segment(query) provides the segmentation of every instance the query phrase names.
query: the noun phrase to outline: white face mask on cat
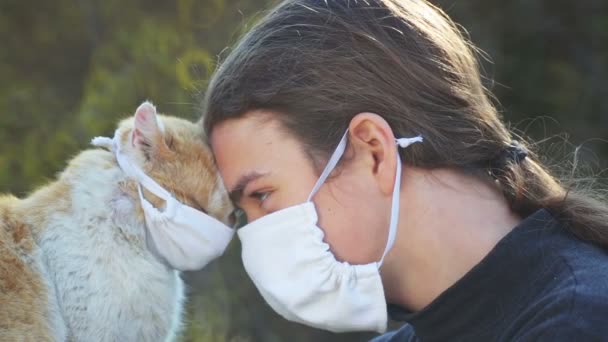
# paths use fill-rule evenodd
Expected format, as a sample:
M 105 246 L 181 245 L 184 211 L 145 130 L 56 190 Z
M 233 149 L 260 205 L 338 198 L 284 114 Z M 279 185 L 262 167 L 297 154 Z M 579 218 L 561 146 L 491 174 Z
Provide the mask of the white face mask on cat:
M 119 133 L 117 129 L 113 139 L 102 137 L 94 138 L 91 144 L 107 148 L 114 152 L 118 164 L 124 173 L 138 182 L 138 189 L 140 201 L 145 216 L 146 234 L 146 241 L 149 249 L 162 260 L 175 269 L 183 271 L 199 270 L 211 261 L 222 255 L 234 235 L 234 230 L 218 220 L 198 210 L 183 204 L 177 200 L 166 190 L 146 174 L 121 151 Z M 143 195 L 141 186 L 165 201 L 165 209 L 162 211 L 154 207 Z
M 327 243 L 323 242 L 324 236 L 323 230 L 317 226 L 318 216 L 312 199 L 336 165 L 344 152 L 347 144 L 347 131 L 344 135 L 305 203 L 280 210 L 262 217 L 238 230 L 238 235 L 242 244 L 242 257 L 245 269 L 263 297 L 274 310 L 288 320 L 335 332 L 358 331 L 370 330 L 384 332 L 387 326 L 387 307 L 379 271 L 385 256 L 394 243 L 399 213 L 399 199 L 401 168 L 401 161 L 398 154 L 395 183 L 393 189 L 391 213 L 388 240 L 382 257 L 378 262 L 362 265 L 352 265 L 336 260 Z M 396 139 L 396 144 L 403 148 L 413 143 L 422 141 L 421 137 Z

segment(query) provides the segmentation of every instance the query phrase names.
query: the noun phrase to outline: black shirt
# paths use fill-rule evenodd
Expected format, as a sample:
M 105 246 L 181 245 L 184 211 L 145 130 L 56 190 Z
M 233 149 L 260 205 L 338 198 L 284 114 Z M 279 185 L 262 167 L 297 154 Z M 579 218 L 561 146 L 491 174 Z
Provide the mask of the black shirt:
M 411 313 L 399 307 L 389 305 L 389 315 L 394 319 L 408 322 L 399 330 L 376 337 L 373 342 L 396 341 L 608 341 L 608 252 L 591 244 L 578 240 L 546 210 L 540 210 L 524 220 L 500 241 L 486 257 L 462 278 L 444 292 L 420 312 Z

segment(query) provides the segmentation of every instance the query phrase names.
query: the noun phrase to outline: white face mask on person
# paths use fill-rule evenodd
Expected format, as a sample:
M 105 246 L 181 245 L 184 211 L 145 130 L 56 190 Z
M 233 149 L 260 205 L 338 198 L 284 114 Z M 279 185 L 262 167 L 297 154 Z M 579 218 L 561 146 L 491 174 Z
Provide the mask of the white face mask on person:
M 174 198 L 170 193 L 142 171 L 121 149 L 118 129 L 113 139 L 102 137 L 94 138 L 91 144 L 107 148 L 114 152 L 118 164 L 124 173 L 138 182 L 138 190 L 141 206 L 145 216 L 146 234 L 146 243 L 151 252 L 172 268 L 182 271 L 200 270 L 211 261 L 222 255 L 234 235 L 234 230 L 220 221 L 203 212 L 183 204 Z M 165 201 L 165 208 L 162 212 L 144 198 L 141 186 Z
M 387 307 L 379 271 L 385 256 L 392 246 L 395 238 L 399 213 L 399 197 L 401 166 L 401 161 L 398 154 L 395 184 L 393 190 L 391 214 L 388 239 L 382 258 L 378 262 L 362 265 L 352 265 L 336 260 L 327 243 L 323 242 L 324 236 L 323 230 L 317 226 L 318 216 L 312 199 L 336 165 L 344 152 L 347 144 L 347 131 L 344 135 L 310 194 L 306 202 L 264 216 L 244 226 L 237 232 L 242 245 L 242 257 L 245 269 L 263 297 L 274 310 L 286 319 L 310 326 L 335 332 L 360 331 L 373 331 L 384 332 L 387 327 Z M 413 143 L 422 141 L 421 137 L 396 139 L 396 143 L 404 148 Z

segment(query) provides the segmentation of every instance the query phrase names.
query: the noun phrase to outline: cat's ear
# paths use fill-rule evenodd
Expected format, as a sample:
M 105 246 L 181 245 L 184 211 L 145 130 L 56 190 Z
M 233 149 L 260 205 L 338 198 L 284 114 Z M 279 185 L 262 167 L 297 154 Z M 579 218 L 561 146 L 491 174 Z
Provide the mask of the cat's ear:
M 134 115 L 134 126 L 130 140 L 133 147 L 147 154 L 157 149 L 164 147 L 163 128 L 162 123 L 158 118 L 155 106 L 151 103 L 145 100 L 137 109 Z

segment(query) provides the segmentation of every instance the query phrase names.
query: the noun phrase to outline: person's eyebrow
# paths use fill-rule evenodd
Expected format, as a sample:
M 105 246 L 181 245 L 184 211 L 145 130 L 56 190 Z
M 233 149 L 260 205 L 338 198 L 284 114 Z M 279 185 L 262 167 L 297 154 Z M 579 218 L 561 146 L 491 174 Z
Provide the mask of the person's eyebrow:
M 240 177 L 233 188 L 229 192 L 229 196 L 233 203 L 239 203 L 243 195 L 244 190 L 249 183 L 263 176 L 267 175 L 267 173 L 262 173 L 253 171 L 248 173 L 247 173 Z

